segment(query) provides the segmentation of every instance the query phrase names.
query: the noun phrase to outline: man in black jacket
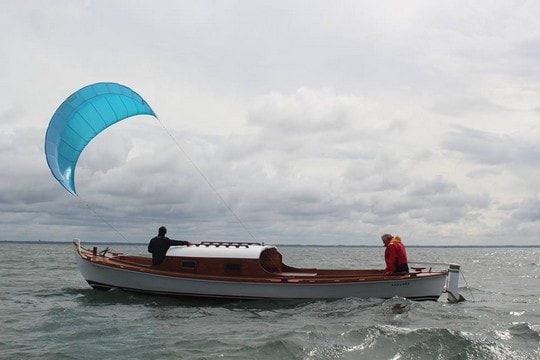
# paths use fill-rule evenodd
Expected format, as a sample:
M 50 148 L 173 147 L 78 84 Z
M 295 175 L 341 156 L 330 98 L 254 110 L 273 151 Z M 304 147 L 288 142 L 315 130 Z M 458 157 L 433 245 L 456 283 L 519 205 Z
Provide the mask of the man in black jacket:
M 170 246 L 187 245 L 191 245 L 191 243 L 187 241 L 172 240 L 165 236 L 167 229 L 163 226 L 161 226 L 158 231 L 158 236 L 151 239 L 148 248 L 148 252 L 152 253 L 152 261 L 153 265 L 157 265 L 161 264 L 164 260 L 167 252 Z

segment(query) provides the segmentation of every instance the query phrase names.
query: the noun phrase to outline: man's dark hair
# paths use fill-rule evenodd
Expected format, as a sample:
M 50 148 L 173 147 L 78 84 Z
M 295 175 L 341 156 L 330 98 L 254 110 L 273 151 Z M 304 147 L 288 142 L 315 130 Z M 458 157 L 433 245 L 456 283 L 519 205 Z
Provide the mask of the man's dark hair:
M 158 236 L 164 236 L 166 234 L 167 230 L 164 226 L 161 226 L 158 230 Z

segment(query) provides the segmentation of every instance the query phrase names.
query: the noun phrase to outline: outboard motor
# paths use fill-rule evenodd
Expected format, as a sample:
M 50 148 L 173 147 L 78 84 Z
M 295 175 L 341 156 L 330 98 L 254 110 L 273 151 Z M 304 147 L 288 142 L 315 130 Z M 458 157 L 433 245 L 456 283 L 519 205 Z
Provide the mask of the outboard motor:
M 448 294 L 448 301 L 451 303 L 456 303 L 461 302 L 466 300 L 459 292 L 458 288 L 460 269 L 460 265 L 456 264 L 449 264 L 446 286 L 445 285 L 446 290 L 445 290 Z

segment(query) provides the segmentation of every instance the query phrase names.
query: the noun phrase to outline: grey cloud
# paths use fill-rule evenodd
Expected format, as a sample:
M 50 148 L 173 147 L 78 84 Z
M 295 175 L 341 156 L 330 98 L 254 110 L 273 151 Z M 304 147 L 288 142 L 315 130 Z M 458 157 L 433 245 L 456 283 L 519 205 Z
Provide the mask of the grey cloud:
M 411 181 L 411 177 L 402 164 L 404 160 L 389 153 L 385 153 L 386 147 L 378 147 L 374 152 L 379 153 L 372 158 L 351 161 L 348 165 L 348 167 L 344 175 L 344 185 L 351 191 L 358 193 L 368 192 L 369 193 L 375 193 L 383 191 L 402 191 Z
M 540 149 L 537 145 L 528 143 L 524 141 L 509 135 L 500 135 L 495 133 L 467 128 L 458 128 L 456 131 L 448 133 L 443 141 L 443 145 L 446 149 L 460 153 L 470 160 L 488 165 L 507 164 L 527 164 L 536 166 L 540 164 Z
M 392 133 L 400 133 L 407 129 L 409 127 L 406 120 L 402 119 L 393 119 L 388 125 L 387 130 Z
M 416 209 L 412 210 L 408 215 L 411 219 L 420 219 L 428 223 L 433 224 L 455 223 L 463 219 L 467 214 L 468 210 L 463 208 L 455 207 L 432 207 L 434 208 Z
M 529 56 L 535 58 L 535 59 L 540 57 L 540 38 L 536 37 L 537 38 L 532 38 L 521 42 L 516 46 L 518 51 L 522 53 L 524 55 Z
M 466 216 L 477 210 L 486 208 L 490 205 L 491 199 L 487 193 L 481 194 L 468 194 L 462 191 L 454 184 L 449 182 L 441 177 L 437 177 L 431 180 L 419 179 L 411 179 L 411 183 L 406 183 L 403 189 L 393 194 L 381 195 L 376 196 L 370 209 L 372 213 L 382 218 L 390 216 L 399 216 L 404 218 L 420 219 L 429 223 L 454 223 L 465 219 Z
M 538 65 L 538 61 L 540 58 L 540 38 L 535 34 L 526 40 L 517 42 L 514 47 L 515 52 L 520 55 L 520 59 L 522 66 L 518 67 L 514 70 L 516 74 L 522 77 L 528 79 L 533 78 L 538 79 L 540 76 L 540 68 Z
M 103 133 L 90 143 L 82 154 L 78 166 L 79 171 L 84 171 L 97 170 L 105 173 L 124 164 L 127 160 L 129 153 L 133 146 L 131 135 L 125 134 L 121 136 L 110 137 Z
M 517 221 L 524 222 L 536 222 L 540 221 L 540 198 L 536 197 L 537 198 L 528 199 L 522 202 L 516 210 L 512 214 L 512 219 Z
M 519 208 L 520 206 L 520 204 L 516 202 L 511 202 L 509 203 L 504 203 L 500 204 L 497 208 L 498 210 L 507 211 L 513 211 Z
M 22 106 L 12 106 L 5 109 L 0 109 L 0 129 L 4 128 L 4 129 L 8 126 L 18 126 L 19 121 L 26 115 L 26 112 Z
M 382 111 L 381 107 L 372 101 L 361 97 L 349 95 L 340 95 L 331 90 L 317 90 L 302 88 L 291 94 L 274 93 L 257 98 L 247 117 L 247 124 L 256 130 L 257 136 L 244 136 L 228 139 L 223 145 L 225 150 L 222 154 L 226 160 L 231 160 L 257 156 L 264 158 L 276 153 L 283 153 L 295 159 L 306 158 L 350 159 L 373 158 L 384 140 L 381 136 L 402 131 L 407 127 L 402 120 L 379 118 L 377 113 Z
M 305 189 L 301 187 L 288 185 L 282 183 L 278 186 L 266 185 L 268 193 L 263 196 L 264 192 L 259 192 L 259 196 L 251 198 L 250 204 L 246 204 L 239 209 L 247 213 L 257 213 L 263 216 L 269 216 L 268 221 L 276 220 L 293 222 L 297 219 L 304 219 L 308 218 L 314 222 L 328 220 L 328 219 L 346 215 L 350 209 L 343 204 L 341 199 L 333 199 L 323 193 L 320 188 Z
M 45 157 L 42 149 L 44 138 L 40 129 L 32 128 L 18 127 L 13 129 L 10 134 L 2 134 L 2 141 L 5 147 L 0 153 L 0 161 L 3 173 L 10 175 L 0 177 L 0 189 L 1 197 L 4 203 L 15 204 L 34 204 L 47 202 L 55 199 L 52 182 L 47 180 L 49 177 Z
M 280 132 L 286 132 L 290 134 L 296 132 L 304 133 L 309 132 L 326 132 L 339 131 L 350 124 L 350 107 L 354 105 L 349 99 L 343 97 L 341 98 L 328 94 L 310 91 L 309 89 L 303 88 L 297 91 L 292 98 L 276 93 L 260 99 L 260 103 L 251 112 L 248 118 L 251 123 L 273 129 Z
M 422 181 L 418 181 L 411 185 L 408 190 L 408 194 L 417 197 L 437 195 L 437 194 L 454 192 L 458 189 L 456 185 L 445 180 L 440 176 L 428 181 L 424 180 Z
M 492 168 L 486 168 L 482 167 L 469 172 L 465 175 L 470 178 L 483 178 L 496 176 L 500 174 L 501 172 L 500 170 Z
M 436 113 L 457 117 L 462 117 L 466 115 L 488 114 L 499 113 L 510 110 L 509 109 L 493 102 L 487 99 L 481 98 L 464 97 L 454 96 L 455 97 L 446 98 L 436 103 L 431 109 Z

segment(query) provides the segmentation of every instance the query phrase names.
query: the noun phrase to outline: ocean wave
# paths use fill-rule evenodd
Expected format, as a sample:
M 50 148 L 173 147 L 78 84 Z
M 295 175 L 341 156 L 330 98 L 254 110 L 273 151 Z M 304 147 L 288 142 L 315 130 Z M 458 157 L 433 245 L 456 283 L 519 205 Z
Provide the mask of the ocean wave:
M 270 340 L 261 344 L 255 345 L 249 345 L 241 347 L 233 351 L 230 351 L 222 355 L 228 359 L 253 359 L 262 360 L 267 359 L 294 360 L 303 358 L 304 349 L 297 343 L 287 340 Z
M 536 341 L 540 344 L 540 325 L 532 325 L 525 322 L 515 323 L 508 329 L 510 333 L 513 336 L 519 337 L 525 339 Z
M 389 325 L 378 325 L 353 330 L 343 333 L 339 342 L 316 346 L 306 353 L 305 359 L 356 359 L 360 358 L 373 359 L 465 359 L 516 359 L 527 358 L 527 354 L 514 351 L 506 345 L 493 341 L 475 339 L 468 333 L 440 328 L 432 328 L 414 329 Z

